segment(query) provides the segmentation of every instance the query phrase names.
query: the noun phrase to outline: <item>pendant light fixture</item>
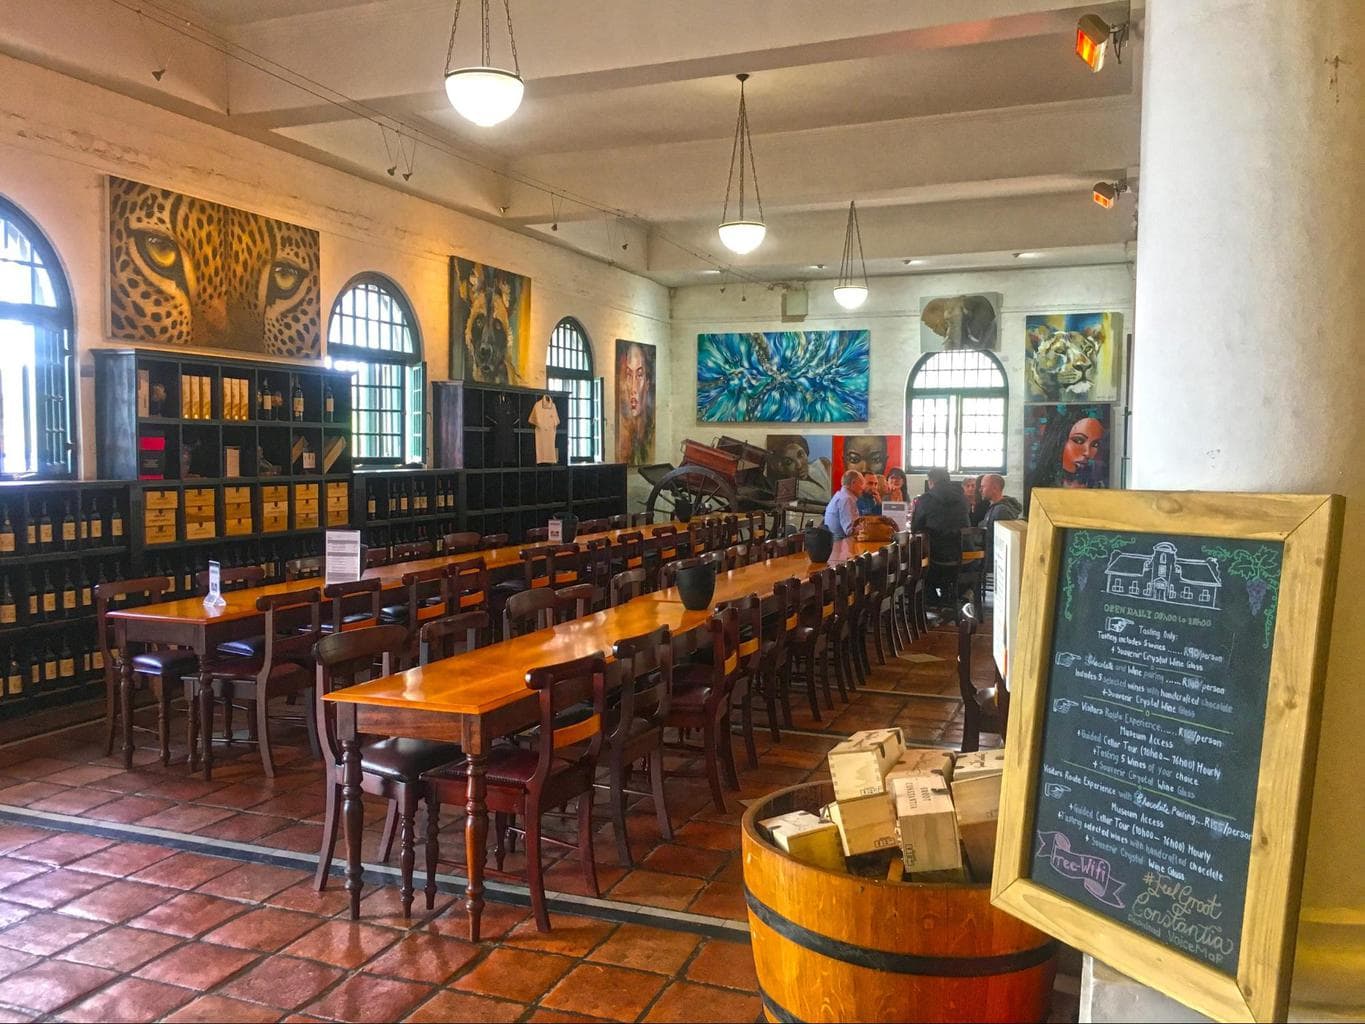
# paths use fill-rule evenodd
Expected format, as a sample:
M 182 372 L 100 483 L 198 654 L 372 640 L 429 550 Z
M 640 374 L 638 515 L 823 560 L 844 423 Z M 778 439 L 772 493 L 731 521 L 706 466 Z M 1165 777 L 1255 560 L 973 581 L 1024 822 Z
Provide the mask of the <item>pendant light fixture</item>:
M 746 72 L 737 76 L 741 86 L 741 91 L 723 216 L 718 231 L 721 242 L 734 253 L 741 255 L 750 253 L 762 243 L 766 233 L 754 159 L 745 98 L 745 83 L 749 76 Z M 751 177 L 757 216 L 746 210 L 746 171 Z M 737 177 L 738 199 L 736 215 L 732 220 L 730 214 L 730 203 Z
M 491 66 L 489 0 L 479 0 L 481 9 L 481 65 L 452 70 L 451 65 L 459 18 L 463 0 L 457 0 L 445 67 L 445 87 L 448 98 L 455 110 L 471 122 L 482 127 L 491 127 L 507 119 L 519 108 L 524 92 L 524 83 L 521 77 L 510 11 L 510 0 L 503 0 L 513 67 L 511 71 Z
M 855 202 L 850 201 L 839 279 L 832 293 L 835 299 L 843 309 L 853 310 L 861 306 L 868 296 L 867 277 L 859 224 L 857 218 Z M 855 241 L 857 249 L 857 258 L 861 276 L 855 276 L 853 257 Z

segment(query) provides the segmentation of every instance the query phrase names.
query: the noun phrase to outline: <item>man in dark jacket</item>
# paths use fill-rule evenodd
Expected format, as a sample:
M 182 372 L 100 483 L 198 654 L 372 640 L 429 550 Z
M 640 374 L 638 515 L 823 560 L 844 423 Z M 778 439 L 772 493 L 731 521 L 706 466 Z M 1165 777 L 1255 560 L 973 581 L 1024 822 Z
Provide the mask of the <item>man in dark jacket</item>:
M 1020 519 L 1023 512 L 1022 504 L 1016 499 L 1004 494 L 1004 480 L 1000 475 L 990 474 L 983 478 L 981 488 L 983 495 L 990 503 L 980 525 L 986 530 L 986 539 L 989 546 L 993 537 L 993 527 L 996 522 Z
M 944 469 L 933 469 L 927 475 L 927 491 L 916 503 L 911 526 L 913 532 L 923 532 L 929 536 L 930 570 L 926 578 L 926 584 L 931 596 L 936 592 L 950 594 L 947 584 L 956 579 L 962 559 L 962 530 L 969 525 L 967 502 L 960 484 L 954 483 Z

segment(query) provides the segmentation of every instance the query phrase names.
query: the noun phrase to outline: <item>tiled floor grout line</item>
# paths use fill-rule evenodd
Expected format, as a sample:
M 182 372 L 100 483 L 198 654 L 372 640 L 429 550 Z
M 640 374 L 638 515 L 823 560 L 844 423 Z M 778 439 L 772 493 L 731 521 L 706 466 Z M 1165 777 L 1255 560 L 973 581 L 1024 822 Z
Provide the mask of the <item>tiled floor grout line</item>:
M 34 825 L 62 832 L 73 832 L 118 841 L 142 842 L 188 852 L 193 852 L 241 863 L 256 863 L 314 872 L 317 865 L 317 855 L 204 838 L 194 835 L 113 822 L 100 822 L 73 816 L 0 804 L 0 821 Z M 689 912 L 572 893 L 547 892 L 548 909 L 616 923 L 634 923 L 736 942 L 748 942 L 748 927 L 746 923 Z M 492 879 L 485 879 L 485 900 L 520 907 L 531 906 L 528 887 Z M 361 881 L 372 886 L 393 885 L 399 880 L 398 868 L 365 862 Z M 458 898 L 464 896 L 466 879 L 459 874 L 437 873 L 436 890 Z M 344 863 L 333 865 L 330 878 L 343 878 L 345 873 Z

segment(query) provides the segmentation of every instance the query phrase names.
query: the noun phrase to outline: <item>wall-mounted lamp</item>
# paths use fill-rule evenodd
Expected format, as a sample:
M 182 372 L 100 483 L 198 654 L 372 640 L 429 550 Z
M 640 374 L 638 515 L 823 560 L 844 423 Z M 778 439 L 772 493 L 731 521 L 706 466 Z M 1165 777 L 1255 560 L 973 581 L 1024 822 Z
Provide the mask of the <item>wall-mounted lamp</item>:
M 1075 50 L 1077 56 L 1088 65 L 1093 72 L 1099 72 L 1103 67 L 1107 50 L 1112 42 L 1116 59 L 1120 64 L 1122 47 L 1127 40 L 1129 33 L 1129 23 L 1111 26 L 1097 15 L 1087 14 L 1080 18 L 1077 27 Z
M 1095 203 L 1106 210 L 1113 208 L 1119 195 L 1129 192 L 1129 187 L 1126 177 L 1114 182 L 1098 182 L 1093 186 L 1092 198 Z

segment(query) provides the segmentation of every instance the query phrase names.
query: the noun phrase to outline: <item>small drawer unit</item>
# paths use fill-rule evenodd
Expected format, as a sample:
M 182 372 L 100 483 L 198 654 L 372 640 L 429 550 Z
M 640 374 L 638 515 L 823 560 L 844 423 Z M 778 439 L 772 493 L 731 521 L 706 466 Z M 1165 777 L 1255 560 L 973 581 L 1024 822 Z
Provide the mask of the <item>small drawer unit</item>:
M 253 526 L 251 488 L 244 486 L 225 486 L 223 490 L 224 500 L 224 536 L 239 536 L 253 534 Z
M 262 515 L 261 532 L 283 532 L 289 529 L 288 520 L 289 516 L 288 485 L 262 485 L 261 490 L 261 501 Z
M 174 543 L 177 539 L 177 521 L 180 502 L 180 492 L 174 489 L 148 489 L 143 494 L 144 514 L 144 543 L 148 545 Z
M 316 529 L 319 525 L 319 485 L 315 483 L 298 483 L 293 485 L 294 529 Z
M 215 489 L 208 487 L 185 488 L 184 495 L 185 523 L 185 540 L 211 539 L 218 536 L 215 502 Z

